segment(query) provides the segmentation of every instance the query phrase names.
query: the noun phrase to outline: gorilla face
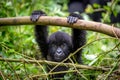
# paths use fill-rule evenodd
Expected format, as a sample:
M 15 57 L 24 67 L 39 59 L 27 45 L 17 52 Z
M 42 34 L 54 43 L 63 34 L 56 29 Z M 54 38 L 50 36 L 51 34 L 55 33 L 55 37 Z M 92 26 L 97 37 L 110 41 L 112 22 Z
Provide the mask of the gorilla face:
M 55 61 L 59 62 L 63 60 L 67 57 L 68 57 L 68 56 L 70 53 L 72 49 L 72 43 L 71 38 L 68 34 L 61 32 L 57 32 L 53 34 L 49 37 L 48 42 L 48 53 L 53 61 Z
M 69 54 L 70 50 L 69 52 L 69 48 L 66 43 L 64 43 L 60 45 L 52 44 L 51 44 L 48 50 L 48 53 L 50 53 L 51 58 L 55 61 L 59 62 L 66 58 Z

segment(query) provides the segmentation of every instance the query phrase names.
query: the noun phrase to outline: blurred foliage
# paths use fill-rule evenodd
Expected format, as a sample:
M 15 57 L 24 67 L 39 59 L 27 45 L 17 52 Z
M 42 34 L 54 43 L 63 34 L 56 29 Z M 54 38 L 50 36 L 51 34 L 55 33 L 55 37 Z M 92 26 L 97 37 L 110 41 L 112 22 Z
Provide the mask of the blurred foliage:
M 38 47 L 35 41 L 34 34 L 34 30 L 33 26 L 29 25 L 25 25 L 23 26 L 12 26 L 0 27 L 0 57 L 4 58 L 17 59 L 34 59 L 37 54 L 40 54 Z M 115 66 L 115 64 L 119 57 L 118 56 L 120 53 L 120 49 L 119 45 L 120 43 L 118 39 L 112 38 L 106 35 L 94 32 L 88 31 L 87 38 L 87 43 L 90 43 L 84 49 L 82 58 L 83 58 L 84 65 L 85 64 L 92 66 L 96 66 L 113 67 Z M 52 16 L 56 16 L 67 17 L 68 15 L 67 6 L 68 0 L 1 0 L 0 3 L 0 17 L 11 17 L 22 16 L 26 16 L 30 15 L 32 11 L 37 10 L 41 10 L 41 9 L 47 13 L 47 15 Z M 44 68 L 46 66 L 37 66 L 34 64 L 18 63 L 14 62 L 0 61 L 0 75 L 4 75 L 2 76 L 0 76 L 0 80 L 4 79 L 5 80 L 16 80 L 31 79 L 30 75 L 31 76 L 40 75 L 40 74 L 45 73 Z M 89 70 L 83 70 L 81 69 L 80 71 L 81 75 L 75 76 L 71 73 L 65 74 L 67 75 L 63 78 L 66 80 L 72 79 L 75 80 L 76 78 L 82 80 L 103 80 L 107 75 L 109 72 L 103 73 L 105 72 L 101 72 Z M 112 10 L 115 16 L 119 11 L 120 13 L 120 6 L 116 4 L 118 0 L 116 0 L 115 4 L 112 5 L 114 6 L 110 6 L 111 3 L 107 3 L 109 4 L 103 7 L 106 11 L 106 13 L 102 13 L 103 17 L 102 19 L 104 23 L 106 20 L 110 21 L 109 17 L 109 12 L 110 14 Z M 59 31 L 63 31 L 69 33 L 71 36 L 71 30 L 68 28 L 55 26 L 51 26 L 49 29 L 49 34 L 50 34 L 59 30 Z M 94 13 L 94 9 L 91 8 L 93 7 L 90 7 L 86 9 L 89 13 L 89 11 L 93 11 Z M 89 20 L 89 18 L 86 13 L 83 13 L 83 15 L 85 18 L 85 19 Z M 100 6 L 96 4 L 93 6 L 99 8 Z M 107 14 L 108 18 L 107 16 L 104 20 L 104 15 L 105 17 Z M 119 23 L 116 24 L 114 24 L 119 26 Z M 110 80 L 114 80 L 116 79 L 112 79 Z M 82 74 L 82 78 L 81 76 Z

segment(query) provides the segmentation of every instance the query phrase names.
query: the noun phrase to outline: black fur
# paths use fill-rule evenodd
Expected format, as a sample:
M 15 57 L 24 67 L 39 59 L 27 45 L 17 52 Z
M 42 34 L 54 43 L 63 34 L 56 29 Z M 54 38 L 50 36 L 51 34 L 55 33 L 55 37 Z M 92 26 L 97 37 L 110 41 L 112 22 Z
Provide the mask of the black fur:
M 58 32 L 53 33 L 48 39 L 48 52 L 49 50 L 48 54 L 51 59 L 51 61 L 55 61 L 59 62 L 63 60 L 67 57 L 68 57 L 68 56 L 72 50 L 72 42 L 71 37 L 67 34 L 63 32 L 58 31 Z
M 84 30 L 72 29 L 72 32 L 70 37 L 67 33 L 61 32 L 59 31 L 54 33 L 48 37 L 48 35 L 47 26 L 43 25 L 36 25 L 35 28 L 35 34 L 36 40 L 42 53 L 42 56 L 47 60 L 53 61 L 60 62 L 69 56 L 69 54 L 75 51 L 79 48 L 83 46 L 85 44 L 86 40 L 86 31 Z M 73 12 L 77 10 L 72 10 L 68 18 L 67 17 L 67 22 L 72 25 L 72 24 L 76 23 L 78 19 L 82 19 L 82 17 L 78 14 L 76 14 Z M 34 11 L 31 16 L 31 20 L 34 22 L 36 22 L 39 18 L 41 16 L 46 16 L 46 14 L 42 11 Z M 82 53 L 82 48 L 79 52 L 74 55 L 74 57 L 78 63 L 82 63 L 81 55 Z M 60 71 L 64 71 L 68 69 L 67 67 L 63 66 L 59 66 L 53 71 L 57 72 Z M 55 79 L 56 78 L 60 78 L 64 76 L 64 74 L 59 74 L 57 75 L 53 75 Z M 51 68 L 53 68 L 53 66 L 48 66 Z M 65 62 L 69 62 L 68 60 Z
M 59 32 L 54 33 L 50 36 L 48 38 L 48 35 L 47 26 L 41 25 L 36 25 L 35 28 L 35 32 L 36 40 L 39 46 L 42 53 L 42 55 L 44 58 L 48 60 L 47 56 L 48 58 L 49 56 L 49 60 L 56 61 L 60 62 L 61 61 L 65 59 L 70 53 L 76 50 L 85 44 L 86 40 L 85 41 L 85 36 L 86 34 L 84 30 L 72 29 L 72 37 L 70 36 L 66 33 L 58 31 Z M 32 14 L 31 19 L 33 22 L 37 21 L 40 16 L 45 16 L 46 14 L 44 12 L 40 11 L 34 11 Z M 79 18 L 83 18 L 77 14 L 73 13 L 72 12 L 68 18 L 68 23 L 72 24 L 76 22 L 78 19 Z M 56 53 L 57 48 L 63 49 L 62 50 L 64 54 L 63 55 L 54 55 L 54 53 Z M 58 61 L 56 57 L 58 57 L 59 58 L 61 56 L 61 59 L 59 60 Z M 36 16 L 37 14 L 37 18 Z
M 85 10 L 88 4 L 91 5 L 92 5 L 92 7 L 96 9 L 93 5 L 94 3 L 95 5 L 95 3 L 100 5 L 101 7 L 102 8 L 107 5 L 108 1 L 109 2 L 113 3 L 111 1 L 113 0 L 69 0 L 68 7 L 68 11 L 71 12 L 77 11 L 81 13 L 83 13 Z M 102 17 L 102 13 L 105 13 L 105 10 L 101 11 L 103 10 L 99 11 L 98 11 L 91 13 L 93 14 L 89 14 L 90 18 L 94 21 L 96 21 L 100 22 Z M 112 13 L 114 12 L 111 12 L 110 17 L 111 22 L 109 23 L 116 23 L 120 22 L 120 11 L 116 16 Z M 120 5 L 120 1 L 119 2 L 118 0 L 117 5 Z
M 72 29 L 72 37 L 67 34 L 68 33 L 61 32 L 59 31 L 54 33 L 48 37 L 48 35 L 47 26 L 41 25 L 36 25 L 35 28 L 35 34 L 36 40 L 42 53 L 42 56 L 47 60 L 53 61 L 60 62 L 69 56 L 69 54 L 75 51 L 79 48 L 85 44 L 86 40 L 86 32 L 84 30 Z M 45 14 L 44 12 L 40 11 L 34 11 L 31 16 L 31 20 L 34 22 L 37 21 L 40 16 L 44 16 Z M 77 14 L 73 13 L 72 12 L 68 18 L 68 23 L 73 24 L 76 22 L 77 22 L 78 18 L 83 18 Z M 75 56 L 77 62 L 80 63 L 82 62 L 81 58 L 81 54 L 82 50 L 78 52 Z M 58 67 L 53 71 L 62 71 L 62 70 L 64 71 L 68 69 L 67 67 L 60 66 Z M 58 75 L 53 75 L 56 77 L 63 77 L 64 74 L 60 74 Z M 50 65 L 51 69 L 53 66 L 51 67 Z M 36 16 L 37 14 L 37 18 Z

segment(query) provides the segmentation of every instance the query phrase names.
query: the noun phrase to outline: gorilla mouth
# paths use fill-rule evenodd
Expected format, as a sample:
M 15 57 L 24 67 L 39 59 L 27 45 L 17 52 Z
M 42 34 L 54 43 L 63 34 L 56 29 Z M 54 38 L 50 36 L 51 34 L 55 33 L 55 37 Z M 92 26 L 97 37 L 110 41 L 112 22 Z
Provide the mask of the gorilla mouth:
M 55 60 L 59 61 L 63 60 L 59 57 L 55 57 Z
M 54 55 L 54 57 L 55 61 L 59 62 L 63 60 L 64 60 L 64 56 L 56 55 Z

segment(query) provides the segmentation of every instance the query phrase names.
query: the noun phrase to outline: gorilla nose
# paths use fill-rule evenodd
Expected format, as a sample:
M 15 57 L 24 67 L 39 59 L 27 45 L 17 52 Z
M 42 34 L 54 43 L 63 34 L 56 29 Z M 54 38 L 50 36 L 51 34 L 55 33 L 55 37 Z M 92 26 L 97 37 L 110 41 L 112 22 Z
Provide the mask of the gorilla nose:
M 57 53 L 61 53 L 62 51 L 61 50 L 57 50 Z
M 60 53 L 58 54 L 62 53 L 62 49 L 60 48 L 58 48 L 57 51 L 57 53 Z

